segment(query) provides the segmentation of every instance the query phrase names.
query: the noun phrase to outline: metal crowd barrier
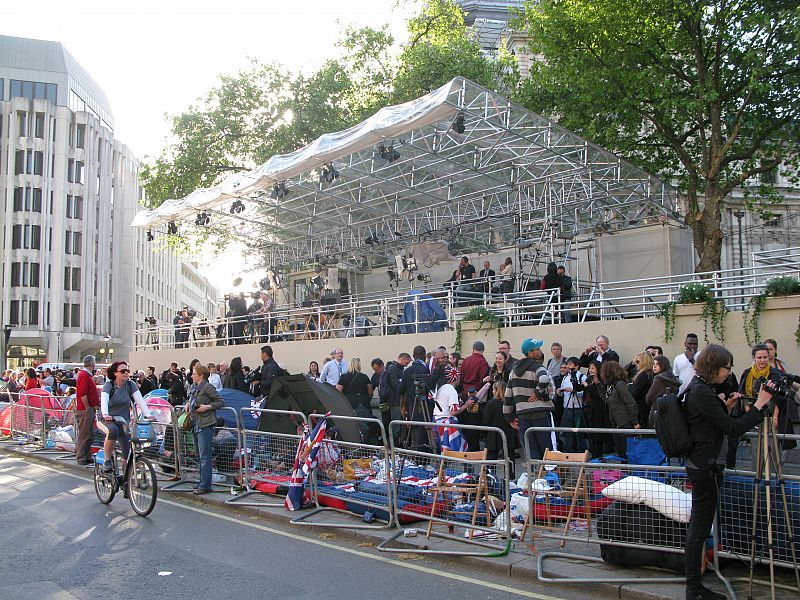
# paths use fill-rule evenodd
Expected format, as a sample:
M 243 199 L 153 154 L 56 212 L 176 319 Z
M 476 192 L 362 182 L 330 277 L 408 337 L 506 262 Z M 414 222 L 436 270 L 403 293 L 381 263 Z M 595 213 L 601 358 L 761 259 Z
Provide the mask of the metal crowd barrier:
M 179 480 L 181 475 L 179 457 L 181 453 L 182 434 L 191 435 L 191 432 L 182 432 L 178 422 L 178 414 L 174 406 L 160 402 L 149 400 L 147 404 L 156 420 L 152 425 L 156 436 L 155 441 L 145 447 L 143 451 L 153 464 L 157 466 L 171 479 Z
M 68 455 L 74 451 L 74 433 L 69 435 L 69 427 L 74 427 L 75 419 L 73 409 L 62 407 L 63 398 L 56 396 L 39 396 L 21 392 L 4 394 L 10 400 L 3 414 L 8 413 L 8 434 L 3 441 L 12 444 L 25 446 L 25 451 L 59 455 Z M 57 448 L 56 439 L 66 447 L 62 449 Z M 29 399 L 34 399 L 40 406 L 32 406 Z M 55 433 L 61 428 L 66 428 L 59 434 Z M 72 448 L 67 447 L 72 443 Z
M 284 507 L 284 500 L 276 501 L 253 500 L 250 496 L 268 494 L 285 496 L 293 472 L 295 456 L 302 436 L 298 433 L 292 434 L 242 429 L 240 445 L 243 450 L 243 466 L 240 484 L 244 491 L 227 500 L 226 504 L 242 506 Z M 247 411 L 257 415 L 257 421 L 264 415 L 269 419 L 284 419 L 299 427 L 309 422 L 302 412 L 267 409 L 243 408 L 239 410 L 242 414 L 241 423 Z
M 394 527 L 394 504 L 392 500 L 392 487 L 390 449 L 385 445 L 349 442 L 333 439 L 326 439 L 312 480 L 313 494 L 319 506 L 314 510 L 292 520 L 292 524 L 337 528 L 360 529 L 384 529 Z M 386 440 L 385 428 L 379 419 L 333 415 L 328 417 L 329 429 L 341 421 L 356 422 L 361 431 L 379 432 L 382 440 Z M 335 512 L 366 517 L 363 524 L 350 521 L 342 523 L 310 520 L 314 516 L 324 512 Z M 386 524 L 373 524 L 370 515 Z M 313 428 L 318 415 L 311 415 L 310 419 Z
M 241 441 L 241 425 L 237 411 L 230 407 L 223 407 L 216 410 L 217 417 L 226 412 L 231 414 L 236 423 L 235 427 L 215 427 L 214 439 L 212 443 L 212 487 L 227 487 L 231 484 L 230 479 L 241 480 L 243 470 L 244 454 Z M 190 492 L 192 488 L 183 488 L 189 484 L 196 486 L 199 481 L 199 458 L 195 445 L 194 436 L 191 431 L 185 431 L 177 427 L 179 439 L 176 445 L 176 452 L 178 459 L 180 480 L 163 488 L 167 490 Z M 222 477 L 224 481 L 215 481 L 217 477 Z
M 402 536 L 415 537 L 419 534 L 465 543 L 472 547 L 480 547 L 486 550 L 432 549 L 414 546 L 413 551 L 423 554 L 499 557 L 507 554 L 512 546 L 510 508 L 508 445 L 504 432 L 500 428 L 453 424 L 449 425 L 417 421 L 392 421 L 388 429 L 393 465 L 393 495 L 395 521 L 399 530 L 376 547 L 381 552 L 407 552 L 408 549 L 387 546 Z M 451 440 L 466 430 L 499 435 L 503 454 L 495 460 L 486 459 L 470 460 L 463 456 L 447 456 L 433 451 L 427 452 L 398 447 L 394 441 L 395 436 L 408 427 L 418 427 L 425 430 L 430 438 Z M 403 520 L 427 521 L 427 528 L 423 530 L 413 527 L 404 529 Z M 436 527 L 447 527 L 447 533 L 435 530 Z M 455 535 L 456 528 L 463 531 L 463 536 Z

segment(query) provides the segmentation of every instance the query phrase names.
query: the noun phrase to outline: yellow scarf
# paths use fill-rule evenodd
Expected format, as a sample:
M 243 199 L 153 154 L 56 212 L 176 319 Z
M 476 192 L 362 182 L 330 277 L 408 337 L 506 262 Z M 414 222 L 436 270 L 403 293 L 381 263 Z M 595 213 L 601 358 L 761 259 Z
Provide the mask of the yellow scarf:
M 768 379 L 770 372 L 770 366 L 768 363 L 764 369 L 759 370 L 754 363 L 750 369 L 746 378 L 744 388 L 745 395 L 751 397 L 753 396 L 753 382 L 761 378 Z

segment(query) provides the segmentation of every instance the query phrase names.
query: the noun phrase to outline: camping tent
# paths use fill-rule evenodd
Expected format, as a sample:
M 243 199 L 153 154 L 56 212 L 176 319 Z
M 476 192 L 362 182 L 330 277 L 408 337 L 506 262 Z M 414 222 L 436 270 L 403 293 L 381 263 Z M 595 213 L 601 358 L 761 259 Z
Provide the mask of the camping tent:
M 255 398 L 249 394 L 239 390 L 228 388 L 223 388 L 219 393 L 224 402 L 226 408 L 234 408 L 244 429 L 254 430 L 257 426 L 257 416 L 250 410 L 241 411 L 242 408 L 251 408 L 258 405 L 254 403 Z M 227 410 L 222 410 L 217 412 L 217 416 L 224 419 L 227 427 L 235 428 L 237 425 L 233 414 Z
M 269 397 L 263 407 L 268 409 L 296 411 L 306 415 L 331 413 L 332 417 L 336 415 L 353 416 L 353 410 L 348 400 L 332 386 L 311 380 L 303 375 L 277 376 L 273 381 Z M 258 430 L 280 433 L 295 434 L 297 430 L 297 424 L 288 416 L 263 413 L 258 423 Z M 332 419 L 329 422 L 329 429 L 335 426 L 341 440 L 357 443 L 361 441 L 357 422 Z

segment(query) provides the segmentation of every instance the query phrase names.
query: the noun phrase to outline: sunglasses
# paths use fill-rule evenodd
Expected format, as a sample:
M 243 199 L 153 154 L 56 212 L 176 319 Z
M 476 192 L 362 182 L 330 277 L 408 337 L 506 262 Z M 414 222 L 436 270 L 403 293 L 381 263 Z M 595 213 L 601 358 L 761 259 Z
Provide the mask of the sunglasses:
M 129 369 L 121 369 L 116 372 L 118 372 L 123 374 L 127 374 L 131 372 L 130 371 Z

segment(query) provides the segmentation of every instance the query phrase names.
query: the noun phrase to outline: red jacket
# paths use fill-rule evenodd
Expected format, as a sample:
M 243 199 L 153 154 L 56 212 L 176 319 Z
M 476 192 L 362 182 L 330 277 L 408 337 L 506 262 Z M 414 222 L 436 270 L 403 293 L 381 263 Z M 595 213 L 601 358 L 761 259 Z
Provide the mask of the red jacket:
M 86 410 L 81 397 L 86 396 L 90 407 L 100 407 L 99 393 L 96 385 L 91 375 L 84 369 L 78 372 L 76 384 L 76 410 Z
M 462 397 L 467 398 L 469 389 L 473 388 L 477 391 L 484 385 L 483 378 L 487 376 L 489 369 L 488 363 L 482 354 L 474 353 L 464 360 L 461 371 Z

